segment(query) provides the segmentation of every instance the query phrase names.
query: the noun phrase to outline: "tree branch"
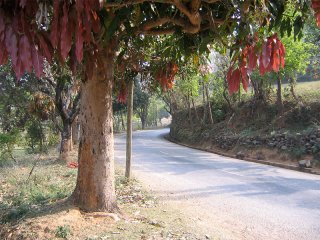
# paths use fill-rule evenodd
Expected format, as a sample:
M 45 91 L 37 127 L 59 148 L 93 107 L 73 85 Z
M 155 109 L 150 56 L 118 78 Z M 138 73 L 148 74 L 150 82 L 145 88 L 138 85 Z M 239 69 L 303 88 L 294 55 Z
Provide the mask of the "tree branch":
M 173 28 L 169 28 L 165 29 L 152 29 L 154 30 L 140 31 L 136 33 L 139 34 L 154 36 L 165 35 L 170 35 L 174 33 L 175 31 L 175 29 Z
M 200 7 L 201 3 L 201 0 L 192 0 L 190 4 L 189 8 L 183 3 L 179 0 L 135 0 L 131 1 L 125 1 L 117 3 L 108 2 L 103 5 L 107 8 L 116 7 L 121 8 L 126 7 L 146 2 L 153 3 L 157 2 L 159 3 L 170 4 L 174 6 L 184 15 L 188 18 L 189 22 L 186 21 L 182 18 L 177 18 L 163 17 L 159 19 L 145 23 L 142 27 L 138 33 L 144 32 L 153 34 L 157 33 L 161 33 L 163 32 L 156 29 L 151 29 L 157 27 L 158 27 L 166 23 L 172 23 L 181 27 L 182 27 L 183 31 L 187 33 L 193 34 L 199 32 L 201 23 L 201 16 L 199 12 Z M 163 33 L 168 34 L 168 29 Z
M 172 28 L 167 28 L 159 29 L 156 27 L 160 27 L 165 24 L 170 23 L 171 23 L 182 28 L 184 32 L 193 34 L 199 32 L 200 28 L 200 24 L 199 26 L 192 25 L 190 22 L 180 17 L 173 18 L 165 17 L 164 18 L 160 18 L 156 20 L 147 22 L 140 27 L 136 32 L 138 34 L 154 35 L 165 34 L 173 34 L 175 30 L 174 30 L 173 26 Z
M 171 4 L 175 1 L 173 0 L 125 0 L 121 2 L 106 2 L 104 5 L 105 8 L 110 8 L 114 7 L 119 8 L 126 7 L 139 4 L 146 2 L 155 3 L 160 3 Z
M 72 124 L 74 120 L 79 113 L 80 109 L 79 104 L 80 106 L 80 103 L 81 91 L 79 91 L 75 98 L 73 102 L 73 106 L 70 114 L 70 121 Z
M 62 81 L 58 81 L 56 87 L 56 89 L 55 104 L 58 110 L 63 121 L 64 121 L 69 118 L 67 111 L 64 106 L 65 106 L 65 101 L 64 103 L 62 94 L 63 88 L 63 86 Z

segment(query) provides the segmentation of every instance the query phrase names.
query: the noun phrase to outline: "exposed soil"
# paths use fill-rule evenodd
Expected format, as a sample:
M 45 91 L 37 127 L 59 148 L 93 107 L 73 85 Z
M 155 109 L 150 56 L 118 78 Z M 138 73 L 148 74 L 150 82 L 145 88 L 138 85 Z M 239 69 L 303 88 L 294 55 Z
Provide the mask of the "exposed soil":
M 222 110 L 224 117 L 216 116 L 214 124 L 203 123 L 200 119 L 196 119 L 196 116 L 203 116 L 203 108 L 198 106 L 196 115 L 194 108 L 191 122 L 188 113 L 184 111 L 179 112 L 174 115 L 170 133 L 171 140 L 196 148 L 240 159 L 245 159 L 286 166 L 292 169 L 299 169 L 299 160 L 309 160 L 312 166 L 312 170 L 306 169 L 301 169 L 309 172 L 320 173 L 320 128 L 319 123 L 320 115 L 320 103 L 314 102 L 305 105 L 289 102 L 285 102 L 285 107 L 286 111 L 281 115 L 277 113 L 276 106 L 268 104 L 253 105 L 250 101 L 239 105 L 235 112 L 230 112 L 226 109 Z

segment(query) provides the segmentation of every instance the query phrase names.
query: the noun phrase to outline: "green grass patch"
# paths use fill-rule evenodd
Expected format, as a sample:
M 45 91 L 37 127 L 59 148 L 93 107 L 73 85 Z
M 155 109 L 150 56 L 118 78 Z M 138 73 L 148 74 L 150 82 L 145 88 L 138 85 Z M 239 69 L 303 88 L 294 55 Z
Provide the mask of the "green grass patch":
M 40 159 L 38 155 L 24 154 L 25 155 L 20 155 L 16 164 L 11 164 L 0 167 L 0 221 L 3 222 L 12 222 L 23 218 L 26 214 L 30 213 L 44 205 L 52 203 L 70 196 L 75 186 L 77 171 L 76 169 L 70 169 L 56 160 L 51 154 L 44 156 Z

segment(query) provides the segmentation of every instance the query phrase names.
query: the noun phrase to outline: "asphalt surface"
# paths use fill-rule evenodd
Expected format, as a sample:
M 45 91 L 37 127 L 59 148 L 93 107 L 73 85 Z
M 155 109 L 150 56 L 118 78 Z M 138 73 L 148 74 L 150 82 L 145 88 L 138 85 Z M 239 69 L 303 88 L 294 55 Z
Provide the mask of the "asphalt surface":
M 133 169 L 134 175 L 152 189 L 158 197 L 170 205 L 179 209 L 189 217 L 191 222 L 205 233 L 218 239 L 245 239 L 320 240 L 320 176 L 239 160 L 188 148 L 169 142 L 162 137 L 168 133 L 170 129 L 159 129 L 161 130 L 140 131 L 133 133 Z M 115 135 L 115 158 L 118 163 L 123 164 L 125 160 L 125 135 Z

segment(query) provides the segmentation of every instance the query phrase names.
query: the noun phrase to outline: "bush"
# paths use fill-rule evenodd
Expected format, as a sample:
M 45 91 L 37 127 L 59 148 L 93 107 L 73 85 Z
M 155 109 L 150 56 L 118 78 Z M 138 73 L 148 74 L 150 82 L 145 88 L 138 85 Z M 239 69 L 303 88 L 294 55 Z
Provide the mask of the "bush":
M 18 130 L 14 130 L 8 133 L 0 133 L 0 160 L 3 161 L 10 159 L 8 158 L 14 159 L 13 154 L 13 152 L 15 145 L 18 141 L 20 135 Z
M 43 127 L 40 121 L 32 121 L 28 127 L 27 128 L 27 133 L 26 137 L 28 148 L 29 146 L 28 152 L 33 153 L 42 152 L 46 152 L 47 148 L 45 145 L 45 135 Z
M 226 113 L 222 110 L 220 109 L 213 109 L 213 115 L 216 121 L 219 122 L 224 120 L 225 118 Z

